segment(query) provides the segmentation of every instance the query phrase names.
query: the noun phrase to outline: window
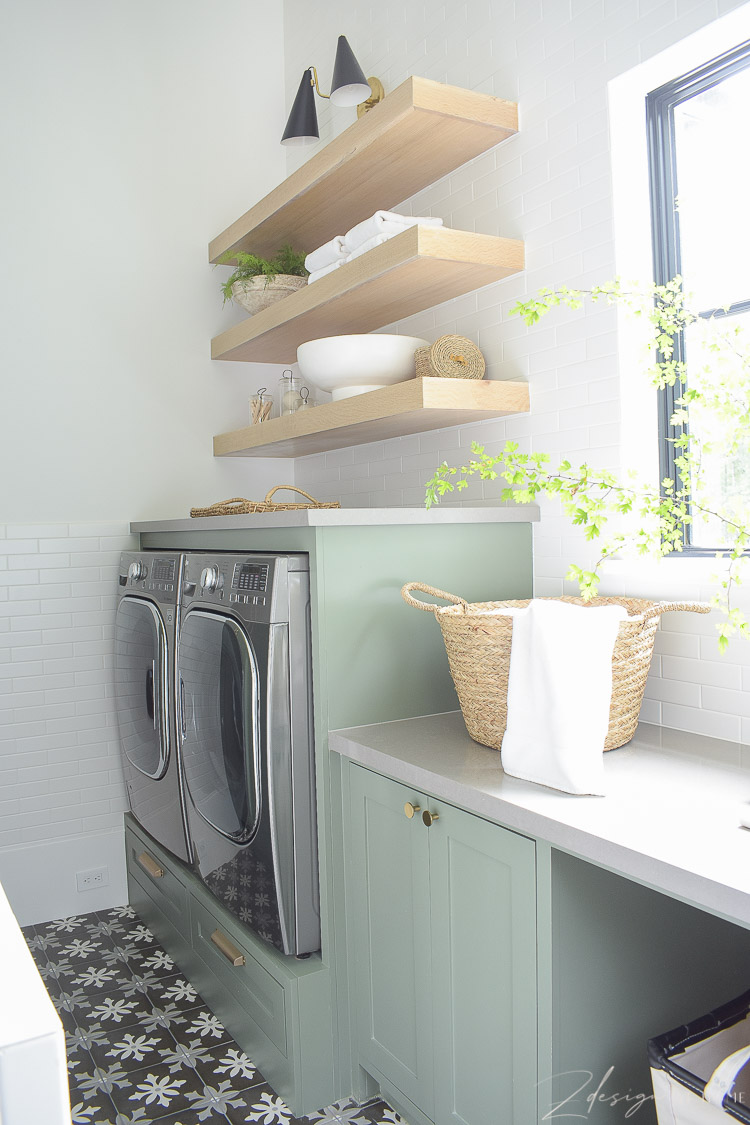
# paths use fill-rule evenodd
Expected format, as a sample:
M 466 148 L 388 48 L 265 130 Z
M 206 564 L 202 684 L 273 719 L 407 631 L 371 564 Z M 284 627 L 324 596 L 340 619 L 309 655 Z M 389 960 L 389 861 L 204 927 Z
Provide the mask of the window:
M 655 281 L 661 285 L 680 274 L 686 292 L 691 294 L 690 308 L 702 317 L 727 317 L 750 328 L 750 147 L 747 140 L 750 117 L 750 41 L 651 92 L 646 100 Z M 738 456 L 700 455 L 701 484 L 722 508 L 731 507 L 736 497 L 750 498 L 750 443 Z M 678 486 L 674 440 L 679 433 L 671 423 L 679 387 L 662 390 L 659 409 L 660 477 L 673 479 Z M 676 359 L 686 364 L 688 387 L 691 365 L 701 367 L 712 358 L 703 351 L 699 326 L 693 326 L 676 341 Z M 686 549 L 695 553 L 714 551 L 723 545 L 719 525 L 698 521 L 686 530 Z M 693 450 L 717 433 L 717 422 L 705 408 L 690 410 L 687 428 Z

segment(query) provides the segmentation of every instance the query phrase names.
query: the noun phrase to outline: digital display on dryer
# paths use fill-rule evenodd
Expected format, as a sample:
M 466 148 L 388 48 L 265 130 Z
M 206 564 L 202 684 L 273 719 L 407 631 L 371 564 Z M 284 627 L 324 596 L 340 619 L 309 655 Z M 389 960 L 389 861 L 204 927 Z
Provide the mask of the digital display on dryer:
M 235 565 L 232 582 L 232 590 L 248 593 L 262 593 L 266 591 L 269 568 L 267 564 L 249 564 L 244 563 Z
M 152 567 L 152 577 L 154 581 L 163 582 L 175 582 L 175 576 L 176 560 L 173 558 L 155 558 Z

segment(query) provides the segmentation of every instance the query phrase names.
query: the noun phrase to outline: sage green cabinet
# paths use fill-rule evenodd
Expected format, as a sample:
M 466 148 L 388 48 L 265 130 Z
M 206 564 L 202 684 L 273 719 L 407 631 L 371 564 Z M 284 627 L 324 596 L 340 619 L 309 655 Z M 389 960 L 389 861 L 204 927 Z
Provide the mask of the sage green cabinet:
M 356 1052 L 361 1066 L 408 1113 L 415 1108 L 437 1125 L 497 1125 L 497 1121 L 528 1122 L 535 1121 L 537 1071 L 535 842 L 349 762 L 348 783 L 346 910 L 348 924 Z

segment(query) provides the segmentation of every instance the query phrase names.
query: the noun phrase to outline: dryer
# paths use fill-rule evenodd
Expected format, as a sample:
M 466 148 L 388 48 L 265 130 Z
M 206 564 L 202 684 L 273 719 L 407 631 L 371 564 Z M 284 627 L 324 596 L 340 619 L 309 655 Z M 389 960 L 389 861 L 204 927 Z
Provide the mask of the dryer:
M 119 592 L 115 628 L 115 700 L 118 730 L 130 810 L 145 830 L 157 841 L 183 862 L 191 862 L 192 854 L 187 832 L 183 783 L 176 734 L 175 711 L 175 654 L 182 555 L 178 552 L 124 552 L 120 559 Z
M 213 895 L 254 932 L 284 953 L 300 955 L 320 949 L 320 933 L 312 707 L 309 562 L 307 554 L 188 553 L 184 560 L 177 661 L 179 735 L 185 778 L 187 815 L 197 874 Z

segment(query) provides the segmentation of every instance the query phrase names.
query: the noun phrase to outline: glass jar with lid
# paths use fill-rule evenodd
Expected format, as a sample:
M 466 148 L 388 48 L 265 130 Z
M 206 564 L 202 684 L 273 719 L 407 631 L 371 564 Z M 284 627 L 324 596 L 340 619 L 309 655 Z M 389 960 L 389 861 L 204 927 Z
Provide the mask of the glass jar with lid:
M 250 424 L 253 425 L 261 423 L 267 420 L 271 416 L 273 405 L 273 395 L 264 387 L 257 390 L 250 400 Z
M 279 413 L 281 417 L 293 414 L 298 410 L 302 402 L 300 394 L 301 379 L 293 373 L 291 369 L 285 369 L 279 382 L 278 400 L 279 404 Z

